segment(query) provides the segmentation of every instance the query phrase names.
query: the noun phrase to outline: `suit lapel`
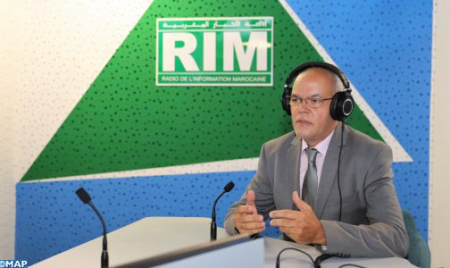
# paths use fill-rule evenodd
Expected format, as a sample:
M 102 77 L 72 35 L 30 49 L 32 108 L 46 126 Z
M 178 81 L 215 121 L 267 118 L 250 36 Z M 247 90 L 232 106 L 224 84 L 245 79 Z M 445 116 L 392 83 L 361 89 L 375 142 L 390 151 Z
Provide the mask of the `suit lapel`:
M 337 177 L 337 172 L 339 156 L 339 151 L 341 144 L 341 123 L 339 123 L 335 130 L 335 131 L 329 145 L 324 162 L 322 173 L 320 181 L 318 197 L 314 210 L 315 213 L 318 218 L 321 219 L 323 214 L 326 203 L 329 196 L 334 183 Z M 341 157 L 345 154 L 345 149 L 346 139 L 347 135 L 344 135 L 343 145 Z
M 292 193 L 294 191 L 300 191 L 299 180 L 300 164 L 301 144 L 301 140 L 299 137 L 295 136 L 287 152 L 287 163 L 286 167 L 287 173 L 287 178 L 291 178 L 292 182 L 292 188 L 291 188 L 289 193 L 286 194 L 288 194 L 290 199 L 291 199 Z M 292 209 L 294 210 L 298 210 L 298 209 L 294 203 L 292 203 Z

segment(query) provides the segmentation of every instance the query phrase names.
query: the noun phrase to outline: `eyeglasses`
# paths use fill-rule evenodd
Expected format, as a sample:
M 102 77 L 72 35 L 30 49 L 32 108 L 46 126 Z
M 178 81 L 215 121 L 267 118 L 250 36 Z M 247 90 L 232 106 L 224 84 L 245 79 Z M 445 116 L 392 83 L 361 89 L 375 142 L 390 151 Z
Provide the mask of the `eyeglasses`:
M 304 98 L 304 99 L 299 97 L 293 96 L 290 99 L 289 103 L 291 107 L 295 107 L 295 108 L 299 107 L 300 104 L 305 104 L 307 107 L 312 108 L 318 108 L 322 107 L 323 103 L 328 100 L 332 100 L 334 98 L 316 98 L 318 97 Z

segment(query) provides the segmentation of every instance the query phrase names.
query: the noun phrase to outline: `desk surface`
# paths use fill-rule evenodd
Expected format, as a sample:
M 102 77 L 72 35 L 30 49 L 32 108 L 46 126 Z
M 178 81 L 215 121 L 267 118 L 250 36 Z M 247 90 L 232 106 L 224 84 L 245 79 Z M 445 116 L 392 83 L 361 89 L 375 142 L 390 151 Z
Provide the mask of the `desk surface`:
M 112 232 L 108 234 L 108 242 L 109 266 L 117 266 L 176 250 L 210 241 L 210 224 L 211 220 L 207 218 L 179 217 L 148 217 Z M 56 267 L 76 268 L 83 267 L 100 267 L 100 260 L 102 245 L 102 236 L 47 259 L 32 266 L 34 268 L 49 268 Z M 229 236 L 223 228 L 218 228 L 217 235 L 218 239 Z
M 363 267 L 377 268 L 388 267 L 394 267 L 398 268 L 405 267 L 416 267 L 405 259 L 396 257 L 388 258 L 341 258 L 333 257 L 322 262 L 320 267 L 327 268 L 337 268 L 344 264 L 356 264 Z M 306 252 L 311 255 L 314 260 L 321 254 L 315 247 L 289 242 L 277 239 L 265 238 L 265 268 L 274 268 L 275 266 L 276 258 L 279 252 L 285 248 L 291 247 L 299 249 Z M 285 268 L 314 267 L 309 258 L 305 255 L 296 251 L 286 251 L 282 253 L 280 260 L 280 267 Z M 351 268 L 356 266 L 347 266 Z
M 162 217 L 149 217 L 138 221 L 108 234 L 108 240 L 109 262 L 110 266 L 117 266 L 155 256 L 191 246 L 209 242 L 210 238 L 210 219 L 206 218 Z M 102 244 L 102 236 L 86 243 L 54 256 L 32 266 L 33 268 L 74 267 L 100 267 L 100 259 Z M 414 267 L 407 260 L 400 258 L 382 258 L 378 259 L 358 258 L 345 259 L 331 258 L 322 262 L 322 267 L 328 268 L 337 267 L 347 263 L 356 264 L 366 267 Z M 276 239 L 264 238 L 265 255 L 264 268 L 274 268 L 278 252 L 287 247 L 294 247 L 307 252 L 314 258 L 320 255 L 319 251 L 312 247 Z M 294 267 L 313 267 L 311 261 L 304 255 L 295 251 L 287 251 L 282 254 L 281 263 L 283 268 Z M 217 239 L 229 236 L 223 228 L 218 228 Z

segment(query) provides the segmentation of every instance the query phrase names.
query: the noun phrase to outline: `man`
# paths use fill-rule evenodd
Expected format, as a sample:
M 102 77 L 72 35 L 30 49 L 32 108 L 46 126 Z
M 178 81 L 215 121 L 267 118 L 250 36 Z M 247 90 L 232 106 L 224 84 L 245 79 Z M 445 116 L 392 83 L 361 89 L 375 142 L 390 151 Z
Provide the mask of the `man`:
M 373 139 L 346 125 L 342 134 L 342 123 L 331 118 L 330 113 L 331 99 L 335 93 L 342 90 L 342 84 L 337 75 L 328 69 L 319 67 L 311 67 L 301 72 L 294 81 L 289 102 L 294 131 L 264 144 L 261 151 L 257 172 L 239 201 L 232 206 L 226 215 L 225 228 L 229 234 L 257 234 L 265 229 L 265 219 L 271 218 L 270 225 L 277 226 L 284 235 L 297 243 L 314 244 L 324 252 L 334 254 L 344 254 L 353 257 L 375 257 L 406 256 L 408 248 L 408 240 L 398 200 L 392 180 L 392 152 L 389 146 Z M 317 188 L 311 192 L 311 178 L 315 178 Z

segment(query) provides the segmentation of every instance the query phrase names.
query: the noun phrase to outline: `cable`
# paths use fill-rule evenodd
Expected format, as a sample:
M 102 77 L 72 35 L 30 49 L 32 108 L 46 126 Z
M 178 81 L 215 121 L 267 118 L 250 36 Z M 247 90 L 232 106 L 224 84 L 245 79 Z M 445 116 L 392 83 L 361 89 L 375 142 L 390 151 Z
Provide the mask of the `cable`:
M 309 258 L 314 265 L 315 268 L 318 268 L 315 263 L 312 257 L 307 253 L 306 252 L 296 248 L 286 248 L 282 250 L 278 253 L 276 260 L 276 268 L 280 268 L 280 260 L 281 254 L 285 251 L 290 250 L 294 250 L 302 253 L 309 257 Z
M 343 144 L 344 129 L 345 123 L 345 119 L 346 118 L 342 119 L 342 122 L 341 127 L 342 125 L 341 132 L 341 143 L 339 151 L 338 163 L 337 172 L 337 178 L 339 197 L 339 214 L 338 221 L 341 221 L 342 207 L 342 197 L 340 183 L 340 168 L 341 156 Z
M 338 267 L 338 268 L 349 267 L 366 268 L 365 266 L 355 265 L 357 264 L 353 264 L 347 263 L 349 264 L 344 264 Z
M 338 255 L 330 254 L 322 254 L 318 256 L 315 260 L 306 252 L 296 248 L 291 248 L 293 247 L 289 248 L 286 248 L 280 251 L 277 256 L 276 263 L 276 268 L 280 268 L 280 261 L 281 255 L 284 251 L 289 250 L 294 250 L 302 253 L 306 255 L 310 259 L 314 266 L 314 268 L 318 268 L 322 267 L 320 265 L 321 263 L 329 258 L 337 256 Z

